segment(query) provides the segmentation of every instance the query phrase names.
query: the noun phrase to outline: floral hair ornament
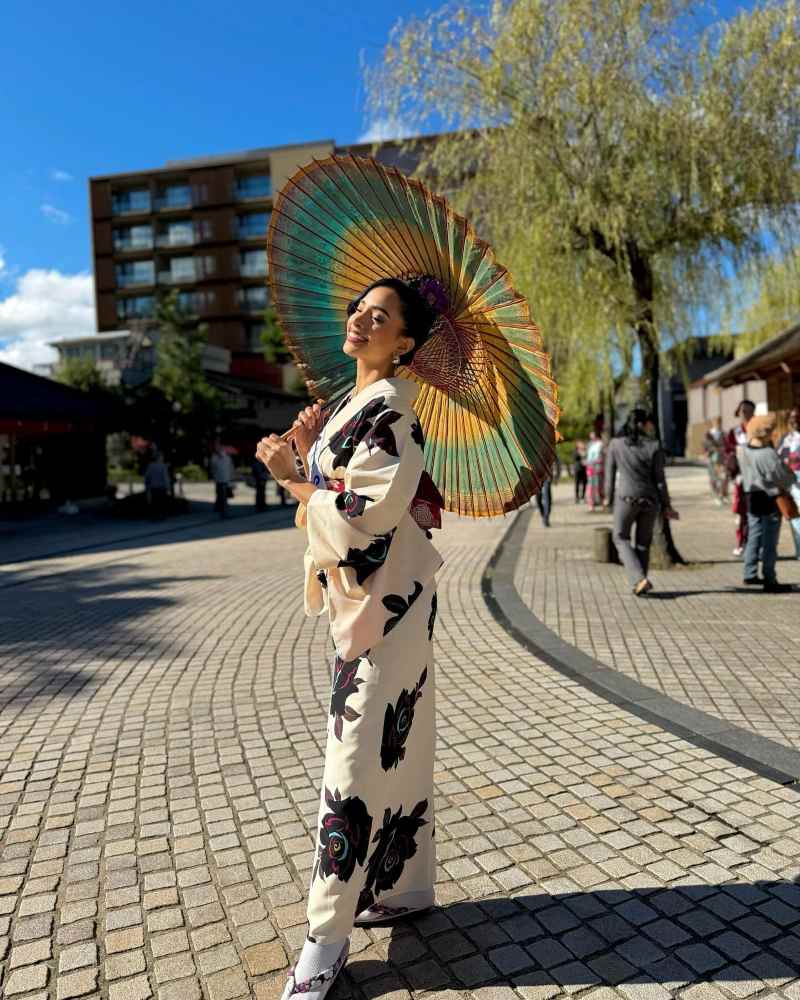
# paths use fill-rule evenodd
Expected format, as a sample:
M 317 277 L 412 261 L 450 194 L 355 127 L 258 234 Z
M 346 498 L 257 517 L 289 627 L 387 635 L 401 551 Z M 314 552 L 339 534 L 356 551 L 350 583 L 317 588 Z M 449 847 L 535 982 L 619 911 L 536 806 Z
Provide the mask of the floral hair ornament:
M 441 282 L 433 276 L 427 275 L 417 275 L 404 279 L 409 286 L 415 290 L 433 312 L 438 316 L 447 312 L 450 306 L 449 296 Z

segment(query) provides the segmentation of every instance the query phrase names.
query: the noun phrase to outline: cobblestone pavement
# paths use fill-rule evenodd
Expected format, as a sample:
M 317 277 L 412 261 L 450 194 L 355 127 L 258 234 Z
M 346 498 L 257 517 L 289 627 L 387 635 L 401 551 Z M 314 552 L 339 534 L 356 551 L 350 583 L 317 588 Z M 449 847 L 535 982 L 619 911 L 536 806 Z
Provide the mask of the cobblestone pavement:
M 679 550 L 693 565 L 651 575 L 656 589 L 646 601 L 633 598 L 621 566 L 594 563 L 592 556 L 592 530 L 598 525 L 611 525 L 611 517 L 573 504 L 569 486 L 558 489 L 551 528 L 545 531 L 537 515 L 531 521 L 515 575 L 517 591 L 536 616 L 564 640 L 623 673 L 682 702 L 800 750 L 800 666 L 797 659 L 797 622 L 800 611 L 800 592 L 771 596 L 742 584 L 742 563 L 730 553 L 734 542 L 734 520 L 728 510 L 719 510 L 708 495 L 706 472 L 699 469 L 670 470 L 670 487 L 682 516 L 674 531 Z M 782 525 L 778 579 L 800 585 L 800 563 L 795 560 L 790 529 Z
M 108 997 L 112 1000 L 227 1000 L 278 996 L 290 957 L 301 946 L 328 703 L 330 647 L 325 622 L 299 615 L 301 536 L 295 531 L 245 532 L 239 524 L 214 537 L 152 542 L 146 549 L 58 558 L 51 576 L 17 567 L 0 609 L 0 995 L 17 1000 Z M 505 525 L 450 522 L 445 529 L 437 633 L 439 734 L 437 752 L 438 907 L 417 921 L 353 934 L 353 956 L 331 996 L 340 1000 L 432 994 L 445 1000 L 546 1000 L 550 998 L 800 998 L 800 796 L 626 713 L 537 661 L 496 625 L 481 598 L 480 576 Z

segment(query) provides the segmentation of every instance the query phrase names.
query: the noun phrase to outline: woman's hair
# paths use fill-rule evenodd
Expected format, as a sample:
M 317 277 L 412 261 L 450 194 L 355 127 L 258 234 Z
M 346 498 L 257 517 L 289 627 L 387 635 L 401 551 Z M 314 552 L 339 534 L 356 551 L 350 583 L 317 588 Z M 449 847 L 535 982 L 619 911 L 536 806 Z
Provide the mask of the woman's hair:
M 652 422 L 652 415 L 647 411 L 641 408 L 634 408 L 630 413 L 627 419 L 623 432 L 626 439 L 627 443 L 634 445 L 638 444 L 645 430 L 646 425 Z
M 748 399 L 743 399 L 737 406 L 734 412 L 734 416 L 737 417 L 741 416 L 742 411 L 743 407 L 748 406 L 752 408 L 755 412 L 756 406 L 752 401 Z
M 356 298 L 349 303 L 347 309 L 347 317 L 351 316 L 356 310 L 359 304 L 369 292 L 379 287 L 385 287 L 394 291 L 400 300 L 405 333 L 414 339 L 415 344 L 411 350 L 400 356 L 400 364 L 406 365 L 410 364 L 417 350 L 429 339 L 434 325 L 440 313 L 411 283 L 399 278 L 389 277 L 379 279 L 371 284 Z

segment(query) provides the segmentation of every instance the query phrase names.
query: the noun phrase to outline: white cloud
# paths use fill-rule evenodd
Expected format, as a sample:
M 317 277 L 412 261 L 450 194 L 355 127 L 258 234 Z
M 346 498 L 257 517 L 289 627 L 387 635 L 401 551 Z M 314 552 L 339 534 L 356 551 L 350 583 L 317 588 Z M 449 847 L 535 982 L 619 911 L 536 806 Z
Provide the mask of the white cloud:
M 0 245 L 0 275 L 3 275 L 3 272 L 5 272 L 6 268 L 5 252 L 4 248 Z
M 48 345 L 51 340 L 95 334 L 95 318 L 93 277 L 86 273 L 67 275 L 55 270 L 32 269 L 17 279 L 15 292 L 0 301 L 0 361 L 29 370 L 38 364 L 49 364 L 57 361 L 57 352 Z
M 71 216 L 66 212 L 48 203 L 43 203 L 40 207 L 41 213 L 49 220 L 57 224 L 63 225 L 68 224 L 71 220 Z
M 66 171 L 55 168 L 51 170 L 50 175 L 51 179 L 60 182 L 69 182 L 74 179 L 72 175 Z
M 392 118 L 381 118 L 372 122 L 364 133 L 357 138 L 358 143 L 378 142 L 408 138 L 415 134 L 411 129 L 400 120 Z

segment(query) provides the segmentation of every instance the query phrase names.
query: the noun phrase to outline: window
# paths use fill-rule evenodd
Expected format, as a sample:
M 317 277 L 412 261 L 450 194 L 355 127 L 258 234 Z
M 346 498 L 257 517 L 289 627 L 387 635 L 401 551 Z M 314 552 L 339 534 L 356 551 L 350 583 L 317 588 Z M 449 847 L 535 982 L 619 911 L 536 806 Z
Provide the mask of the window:
M 265 286 L 262 285 L 239 289 L 239 303 L 242 308 L 247 311 L 253 311 L 266 309 L 267 303 L 267 290 Z
M 178 306 L 180 310 L 189 315 L 193 315 L 211 310 L 215 304 L 215 293 L 212 291 L 187 291 L 178 293 Z
M 152 245 L 152 227 L 148 224 L 114 228 L 113 233 L 113 243 L 115 251 L 150 249 Z
M 156 201 L 156 209 L 169 209 L 190 207 L 192 203 L 191 194 L 191 190 L 188 184 L 179 183 L 169 185 L 159 191 Z
M 120 298 L 117 302 L 117 313 L 119 319 L 143 318 L 152 316 L 154 312 L 154 306 L 155 304 L 153 296 L 135 296 L 128 298 Z
M 200 278 L 213 276 L 216 271 L 216 258 L 212 255 L 204 255 L 195 258 L 196 277 Z
M 139 261 L 130 261 L 116 265 L 116 280 L 117 286 L 122 288 L 140 285 L 154 285 L 154 264 L 153 259 Z
M 253 174 L 242 176 L 237 178 L 235 186 L 235 194 L 237 199 L 243 200 L 255 198 L 263 198 L 271 196 L 271 180 L 268 174 Z
M 194 243 L 194 228 L 191 220 L 176 220 L 170 222 L 159 231 L 158 242 L 159 246 L 173 246 L 190 245 Z
M 266 251 L 259 249 L 257 250 L 248 250 L 240 252 L 240 272 L 243 276 L 252 277 L 260 277 L 266 275 L 267 271 L 267 266 Z
M 99 356 L 101 360 L 112 361 L 117 359 L 118 355 L 118 345 L 113 342 L 104 342 L 100 344 Z
M 151 205 L 150 192 L 148 188 L 137 188 L 112 193 L 112 213 L 117 214 L 147 213 L 151 212 Z
M 254 212 L 238 215 L 238 229 L 240 238 L 246 239 L 250 238 L 265 237 L 267 232 L 269 216 L 269 213 L 263 212 Z
M 195 262 L 193 257 L 176 257 L 171 259 L 170 264 L 170 269 L 171 281 L 174 283 L 189 281 L 194 281 L 196 277 Z

